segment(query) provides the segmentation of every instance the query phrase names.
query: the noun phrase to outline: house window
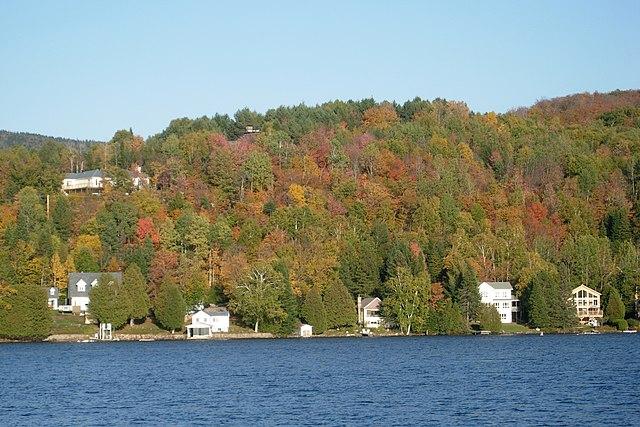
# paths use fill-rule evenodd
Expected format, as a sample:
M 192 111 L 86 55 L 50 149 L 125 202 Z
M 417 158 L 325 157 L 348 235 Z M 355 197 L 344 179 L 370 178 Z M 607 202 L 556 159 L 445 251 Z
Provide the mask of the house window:
M 86 290 L 86 286 L 85 282 L 82 281 L 77 284 L 77 288 L 78 292 L 85 292 Z
M 501 313 L 500 315 L 501 319 L 506 319 L 506 315 L 505 313 Z
M 53 296 L 55 295 L 55 290 L 56 289 L 52 288 L 50 290 L 50 295 Z

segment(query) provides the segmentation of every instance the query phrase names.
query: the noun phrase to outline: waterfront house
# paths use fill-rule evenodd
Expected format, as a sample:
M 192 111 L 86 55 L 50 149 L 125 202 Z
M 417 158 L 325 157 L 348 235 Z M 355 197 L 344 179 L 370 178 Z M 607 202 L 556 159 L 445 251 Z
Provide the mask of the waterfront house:
M 508 282 L 481 282 L 478 287 L 481 298 L 481 303 L 494 306 L 500 316 L 501 323 L 511 323 L 514 321 L 513 316 L 514 312 L 517 315 L 519 311 L 519 300 L 512 297 L 512 285 Z
M 58 304 L 59 292 L 58 288 L 54 287 L 50 287 L 48 290 L 47 295 L 48 300 L 47 298 L 48 307 L 54 310 L 58 310 Z
M 384 321 L 380 314 L 379 314 L 382 301 L 377 297 L 364 297 L 358 296 L 357 302 L 358 318 L 358 323 L 366 328 L 376 328 L 383 325 Z
M 107 274 L 111 275 L 112 279 L 120 283 L 122 282 L 122 272 L 105 272 L 99 273 L 91 272 L 87 273 L 83 272 L 73 272 L 68 274 L 68 304 L 74 309 L 82 313 L 86 312 L 90 301 L 89 298 L 89 293 L 91 289 L 97 285 L 101 276 Z
M 229 313 L 224 307 L 213 307 L 206 308 L 195 313 L 191 318 L 191 323 L 186 327 L 188 339 L 196 339 L 209 338 L 214 333 L 229 332 L 230 317 Z
M 602 294 L 584 285 L 581 285 L 572 290 L 572 299 L 576 310 L 576 314 L 581 324 L 589 323 L 592 326 L 600 323 L 603 316 L 603 314 L 600 303 Z
M 300 327 L 299 333 L 300 337 L 311 337 L 313 332 L 313 328 L 311 325 L 307 324 L 302 324 Z

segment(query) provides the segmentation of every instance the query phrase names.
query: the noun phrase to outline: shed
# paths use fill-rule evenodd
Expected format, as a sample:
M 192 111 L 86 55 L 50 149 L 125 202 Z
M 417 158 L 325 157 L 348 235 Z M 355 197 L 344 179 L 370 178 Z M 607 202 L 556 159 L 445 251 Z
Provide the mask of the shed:
M 308 324 L 302 324 L 299 331 L 300 337 L 311 337 L 313 333 L 313 326 L 312 326 Z

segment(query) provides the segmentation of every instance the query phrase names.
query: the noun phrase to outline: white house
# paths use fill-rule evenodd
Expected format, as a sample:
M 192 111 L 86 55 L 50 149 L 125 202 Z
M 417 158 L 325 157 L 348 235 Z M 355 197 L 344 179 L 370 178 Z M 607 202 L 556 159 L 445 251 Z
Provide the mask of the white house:
M 303 324 L 300 326 L 300 330 L 299 333 L 300 337 L 311 337 L 313 332 L 313 326 L 312 326 L 308 324 Z
M 376 328 L 383 325 L 384 319 L 379 314 L 381 303 L 380 297 L 367 297 L 363 298 L 358 296 L 357 304 L 358 314 L 358 323 L 367 328 Z
M 62 191 L 66 193 L 70 192 L 83 191 L 99 192 L 104 188 L 104 184 L 108 179 L 101 170 L 97 169 L 76 173 L 67 173 L 64 178 L 61 187 Z
M 229 313 L 224 307 L 209 307 L 195 313 L 191 319 L 191 323 L 187 327 L 187 339 L 196 339 L 209 338 L 214 333 L 229 332 Z
M 572 297 L 574 305 L 576 309 L 576 314 L 579 319 L 581 324 L 589 323 L 593 325 L 599 323 L 603 316 L 600 303 L 602 294 L 584 285 L 581 285 L 572 290 Z
M 50 287 L 47 293 L 48 299 L 47 298 L 48 307 L 54 310 L 58 310 L 58 304 L 59 292 L 57 288 L 55 287 Z
M 128 171 L 131 181 L 132 185 L 134 189 L 140 189 L 144 187 L 148 187 L 150 183 L 150 180 L 148 176 L 142 172 L 141 166 L 137 165 L 133 165 Z
M 100 278 L 103 275 L 109 274 L 111 278 L 119 283 L 122 283 L 122 273 L 120 272 L 89 273 L 79 272 L 73 272 L 68 274 L 68 304 L 82 313 L 86 312 L 90 301 L 89 294 L 90 290 L 97 285 Z
M 512 292 L 513 288 L 509 282 L 482 282 L 479 286 L 479 291 L 481 298 L 481 302 L 488 305 L 493 305 L 500 315 L 501 323 L 513 323 L 513 313 L 517 313 L 519 309 L 519 300 L 512 297 Z

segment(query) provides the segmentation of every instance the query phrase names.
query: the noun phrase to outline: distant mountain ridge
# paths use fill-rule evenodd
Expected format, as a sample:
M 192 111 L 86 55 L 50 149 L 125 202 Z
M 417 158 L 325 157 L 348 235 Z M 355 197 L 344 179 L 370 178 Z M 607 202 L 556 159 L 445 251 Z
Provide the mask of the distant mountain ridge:
M 0 130 L 0 148 L 6 148 L 14 146 L 21 146 L 29 148 L 38 148 L 50 141 L 60 143 L 72 148 L 81 149 L 93 144 L 102 143 L 102 141 L 88 140 L 82 140 L 67 138 L 47 136 L 43 135 L 25 132 L 12 132 L 4 130 Z
M 640 90 L 634 89 L 630 90 L 617 90 L 606 93 L 592 92 L 578 93 L 560 97 L 539 100 L 533 105 L 529 107 L 523 107 L 513 110 L 514 113 L 531 117 L 538 117 L 544 119 L 549 119 L 556 118 L 566 124 L 585 124 L 599 117 L 604 113 L 611 112 L 627 108 L 640 108 Z

